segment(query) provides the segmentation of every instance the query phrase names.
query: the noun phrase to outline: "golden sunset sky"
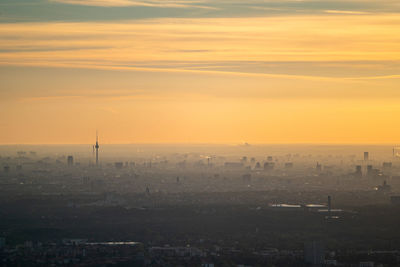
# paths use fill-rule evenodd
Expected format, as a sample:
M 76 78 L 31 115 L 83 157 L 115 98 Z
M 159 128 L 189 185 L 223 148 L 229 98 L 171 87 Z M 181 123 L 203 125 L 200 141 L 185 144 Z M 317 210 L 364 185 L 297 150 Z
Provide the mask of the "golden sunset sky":
M 92 143 L 97 129 L 100 133 L 102 143 L 331 143 L 398 143 L 400 139 L 400 2 L 391 0 L 375 1 L 350 0 L 342 1 L 310 0 L 251 0 L 245 1 L 213 0 L 3 0 L 0 4 L 0 144 L 73 144 Z

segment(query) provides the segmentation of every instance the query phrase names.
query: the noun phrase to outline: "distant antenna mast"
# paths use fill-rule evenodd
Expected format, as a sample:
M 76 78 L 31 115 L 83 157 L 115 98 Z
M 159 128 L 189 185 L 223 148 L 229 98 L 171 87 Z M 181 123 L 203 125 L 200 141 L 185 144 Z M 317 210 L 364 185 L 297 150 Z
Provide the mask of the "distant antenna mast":
M 98 166 L 98 152 L 99 148 L 98 139 L 98 132 L 96 129 L 96 143 L 94 147 L 95 147 L 96 151 L 96 166 Z

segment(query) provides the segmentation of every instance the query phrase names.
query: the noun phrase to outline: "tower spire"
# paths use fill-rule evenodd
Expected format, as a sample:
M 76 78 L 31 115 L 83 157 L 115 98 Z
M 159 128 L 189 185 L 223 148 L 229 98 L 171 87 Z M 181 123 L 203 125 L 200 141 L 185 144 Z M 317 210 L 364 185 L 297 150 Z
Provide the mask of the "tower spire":
M 96 152 L 96 166 L 98 166 L 98 152 L 99 148 L 98 139 L 98 132 L 96 129 L 96 142 L 95 146 Z

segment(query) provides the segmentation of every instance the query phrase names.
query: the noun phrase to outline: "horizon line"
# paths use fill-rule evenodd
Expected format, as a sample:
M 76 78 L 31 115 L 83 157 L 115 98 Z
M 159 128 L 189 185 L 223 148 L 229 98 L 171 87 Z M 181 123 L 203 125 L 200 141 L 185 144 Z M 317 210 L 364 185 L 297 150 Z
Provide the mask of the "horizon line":
M 200 146 L 205 145 L 228 146 L 236 146 L 249 147 L 253 146 L 274 145 L 322 145 L 328 145 L 335 146 L 348 145 L 361 146 L 365 145 L 376 146 L 398 146 L 399 143 L 346 143 L 324 142 L 314 142 L 316 143 L 308 142 L 280 143 L 251 143 L 247 142 L 237 143 L 223 143 L 215 142 L 217 143 L 207 142 L 192 142 L 194 143 L 186 142 L 153 142 L 155 143 L 147 142 L 141 143 L 104 143 L 101 145 L 164 145 L 176 145 L 180 146 L 189 145 L 193 145 Z M 94 144 L 88 143 L 4 143 L 0 143 L 0 146 L 61 146 L 80 146 L 86 145 L 91 146 Z

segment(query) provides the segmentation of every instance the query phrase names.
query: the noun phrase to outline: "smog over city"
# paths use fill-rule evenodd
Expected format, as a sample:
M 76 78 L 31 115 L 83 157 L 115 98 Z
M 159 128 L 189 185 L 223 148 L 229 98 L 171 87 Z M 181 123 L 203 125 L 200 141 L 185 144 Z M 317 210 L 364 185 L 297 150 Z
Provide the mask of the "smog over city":
M 231 266 L 241 267 L 274 266 L 400 266 L 400 4 L 391 0 L 247 0 L 0 0 L 0 266 L 190 266 L 208 267 Z

